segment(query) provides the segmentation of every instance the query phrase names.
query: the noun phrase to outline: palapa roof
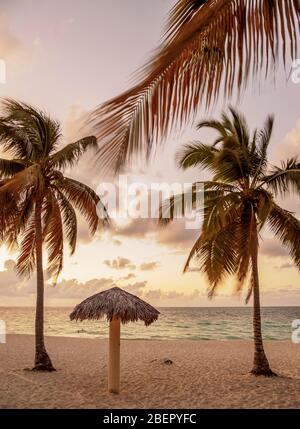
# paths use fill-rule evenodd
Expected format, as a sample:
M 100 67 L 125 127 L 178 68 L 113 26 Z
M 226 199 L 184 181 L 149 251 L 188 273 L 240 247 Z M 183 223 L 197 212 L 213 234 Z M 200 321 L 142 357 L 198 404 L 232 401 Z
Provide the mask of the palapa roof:
M 142 319 L 146 326 L 158 319 L 159 311 L 138 297 L 123 290 L 117 287 L 115 287 L 94 295 L 86 299 L 76 306 L 70 316 L 71 320 L 100 319 L 105 316 L 109 322 L 115 317 L 120 318 L 122 323 L 134 322 Z

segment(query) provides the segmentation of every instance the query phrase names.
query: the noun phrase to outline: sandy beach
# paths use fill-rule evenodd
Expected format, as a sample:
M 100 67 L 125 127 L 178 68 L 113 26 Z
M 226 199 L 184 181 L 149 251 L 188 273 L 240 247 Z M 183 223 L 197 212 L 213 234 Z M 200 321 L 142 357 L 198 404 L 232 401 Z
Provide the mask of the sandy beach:
M 32 366 L 34 349 L 34 340 L 32 336 L 8 335 L 6 344 L 0 344 L 0 408 L 268 408 L 289 408 L 300 407 L 300 387 L 299 346 L 286 342 L 266 342 L 266 348 L 272 367 L 281 376 L 273 379 L 252 377 L 248 372 L 251 367 L 253 343 L 244 341 L 135 341 L 123 340 L 121 346 L 121 395 L 107 394 L 107 341 L 101 340 L 47 337 L 47 346 L 57 370 L 55 373 L 34 373 L 23 369 Z M 165 358 L 174 361 L 169 366 L 164 362 Z

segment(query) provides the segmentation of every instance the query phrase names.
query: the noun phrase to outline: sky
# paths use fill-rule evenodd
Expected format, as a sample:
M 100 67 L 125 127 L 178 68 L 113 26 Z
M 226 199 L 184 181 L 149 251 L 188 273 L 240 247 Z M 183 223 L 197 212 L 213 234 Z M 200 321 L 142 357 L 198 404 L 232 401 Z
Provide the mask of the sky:
M 176 1 L 168 0 L 52 0 L 0 0 L 0 58 L 6 62 L 6 84 L 0 83 L 0 97 L 10 97 L 25 101 L 48 111 L 62 123 L 65 144 L 81 137 L 84 115 L 99 104 L 126 89 L 132 82 L 132 74 L 145 63 L 161 39 L 168 12 Z M 96 292 L 114 286 L 122 287 L 158 306 L 229 306 L 244 305 L 243 295 L 235 295 L 235 280 L 230 279 L 222 284 L 214 301 L 207 300 L 207 280 L 195 269 L 183 276 L 182 271 L 188 252 L 197 236 L 197 230 L 186 230 L 181 220 L 166 229 L 159 229 L 150 221 L 128 219 L 117 222 L 113 230 L 97 233 L 96 237 L 91 238 L 83 221 L 79 221 L 79 241 L 75 255 L 71 258 L 66 251 L 63 271 L 55 288 L 47 279 L 46 292 L 46 305 L 69 306 Z M 273 164 L 300 153 L 300 116 L 299 107 L 300 85 L 289 81 L 283 67 L 278 68 L 276 87 L 269 81 L 260 86 L 254 80 L 239 102 L 232 100 L 245 114 L 252 128 L 262 125 L 267 115 L 274 112 L 276 123 L 270 153 Z M 265 230 L 260 250 L 260 270 L 263 305 L 300 305 L 299 274 L 284 249 Z M 175 153 L 182 144 L 196 138 L 209 141 L 211 134 L 196 132 L 194 124 L 170 137 L 151 164 L 146 166 L 142 161 L 125 172 L 131 181 L 190 183 L 207 177 L 203 172 L 195 169 L 183 173 L 176 170 Z M 6 249 L 0 248 L 0 305 L 35 305 L 35 277 L 29 280 L 19 279 L 15 272 L 16 254 L 9 254 Z M 105 180 L 100 167 L 95 167 L 91 156 L 87 156 L 68 174 L 83 181 L 95 189 Z M 281 204 L 299 215 L 299 200 L 293 197 Z M 226 101 L 218 104 L 210 114 L 217 118 Z M 199 118 L 207 117 L 206 113 L 200 109 Z

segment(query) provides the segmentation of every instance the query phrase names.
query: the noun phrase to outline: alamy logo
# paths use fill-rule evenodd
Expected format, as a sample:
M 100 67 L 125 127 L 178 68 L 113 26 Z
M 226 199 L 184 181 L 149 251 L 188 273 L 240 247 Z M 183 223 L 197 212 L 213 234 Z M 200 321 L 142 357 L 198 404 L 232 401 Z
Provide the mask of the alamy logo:
M 102 202 L 97 205 L 97 212 L 100 219 L 107 215 L 103 208 L 105 207 L 112 219 L 155 219 L 159 218 L 166 219 L 176 219 L 185 218 L 185 229 L 199 229 L 203 218 L 204 196 L 204 188 L 202 183 L 198 183 L 194 184 L 190 183 L 148 183 L 141 181 L 137 181 L 129 176 L 125 175 L 120 175 L 118 184 L 109 182 L 99 184 L 96 192 Z M 189 207 L 191 210 L 185 210 L 184 207 Z
M 6 343 L 6 325 L 5 321 L 1 320 L 0 321 L 0 344 L 3 343 L 3 344 Z
M 5 84 L 6 82 L 6 62 L 2 59 L 0 59 L 0 84 Z

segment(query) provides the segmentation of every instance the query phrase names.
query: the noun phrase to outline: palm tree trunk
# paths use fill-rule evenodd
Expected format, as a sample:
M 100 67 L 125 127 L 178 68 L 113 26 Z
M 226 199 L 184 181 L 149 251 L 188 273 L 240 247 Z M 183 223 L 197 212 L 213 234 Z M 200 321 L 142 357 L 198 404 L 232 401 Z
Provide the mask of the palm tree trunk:
M 253 311 L 253 322 L 254 342 L 255 346 L 254 363 L 251 373 L 257 376 L 261 375 L 268 376 L 273 376 L 277 375 L 270 369 L 269 363 L 264 350 L 262 335 L 261 324 L 260 296 L 259 286 L 258 263 L 258 240 L 257 238 L 253 244 L 252 257 L 252 271 L 253 293 L 254 298 Z M 257 237 L 257 231 L 256 233 L 256 239 Z
M 35 329 L 35 365 L 33 370 L 40 371 L 55 371 L 55 370 L 45 348 L 44 337 L 44 283 L 43 266 L 42 243 L 41 209 L 41 202 L 40 200 L 36 202 L 35 220 L 36 226 L 36 257 L 37 279 L 37 293 L 36 306 Z

